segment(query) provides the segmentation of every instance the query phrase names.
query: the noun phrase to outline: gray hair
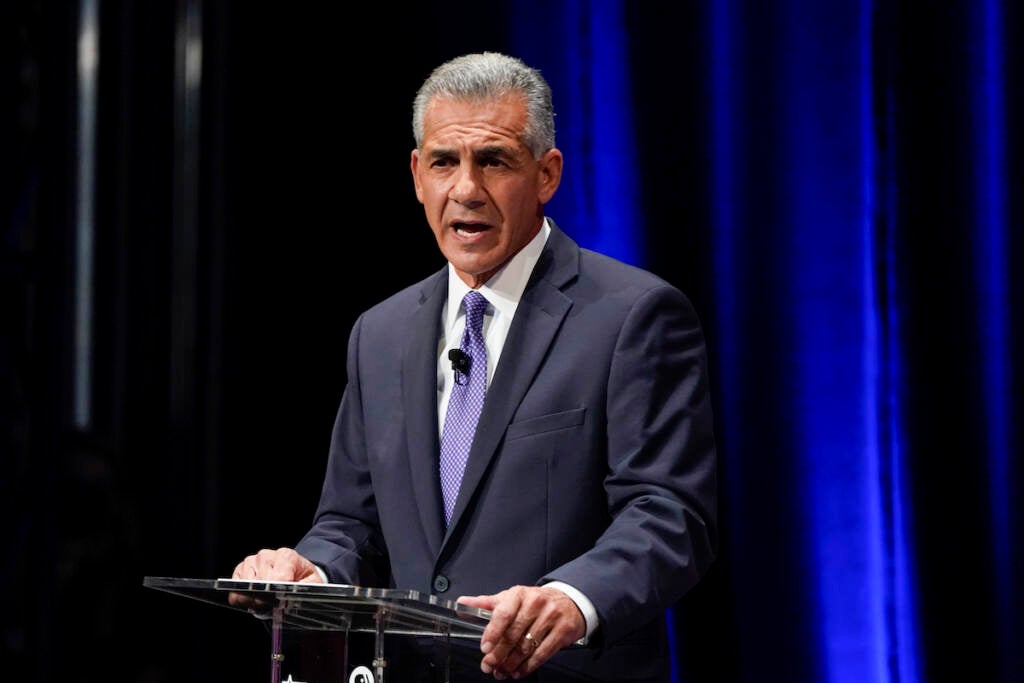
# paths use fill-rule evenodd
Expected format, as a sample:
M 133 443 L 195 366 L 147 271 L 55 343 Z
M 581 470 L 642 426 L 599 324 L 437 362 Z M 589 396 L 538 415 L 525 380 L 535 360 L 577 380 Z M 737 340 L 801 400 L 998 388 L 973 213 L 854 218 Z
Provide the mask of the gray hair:
M 522 141 L 537 159 L 555 146 L 554 113 L 550 87 L 539 71 L 528 66 L 519 59 L 494 52 L 485 52 L 457 57 L 436 68 L 424 82 L 418 91 L 413 104 L 412 127 L 417 148 L 422 148 L 424 133 L 424 115 L 429 103 L 436 98 L 459 101 L 480 102 L 490 101 L 511 93 L 519 93 L 525 101 L 527 118 Z

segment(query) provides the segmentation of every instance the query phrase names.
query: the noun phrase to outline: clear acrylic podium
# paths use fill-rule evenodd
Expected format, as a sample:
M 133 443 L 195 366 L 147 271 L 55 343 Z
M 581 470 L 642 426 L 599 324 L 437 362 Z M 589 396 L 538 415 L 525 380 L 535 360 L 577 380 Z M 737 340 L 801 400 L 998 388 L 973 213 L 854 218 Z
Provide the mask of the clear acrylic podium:
M 347 679 L 337 683 L 388 683 L 389 643 L 394 644 L 394 636 L 436 639 L 444 651 L 456 641 L 478 643 L 490 617 L 490 612 L 408 590 L 366 588 L 349 585 L 158 577 L 144 577 L 143 586 L 253 614 L 269 623 L 271 634 L 271 683 L 282 683 L 282 675 L 289 673 L 285 683 L 293 680 L 285 662 L 283 642 L 286 635 L 314 632 L 331 632 L 342 634 L 347 643 L 349 634 L 368 634 L 372 644 L 372 659 L 364 665 L 355 666 Z M 441 680 L 449 680 L 444 670 Z

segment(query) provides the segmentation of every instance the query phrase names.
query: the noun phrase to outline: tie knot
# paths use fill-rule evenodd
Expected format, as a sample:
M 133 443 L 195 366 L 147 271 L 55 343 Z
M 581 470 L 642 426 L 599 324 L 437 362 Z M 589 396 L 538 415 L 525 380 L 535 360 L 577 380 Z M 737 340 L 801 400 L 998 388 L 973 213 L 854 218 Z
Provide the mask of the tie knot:
M 467 319 L 466 323 L 467 329 L 471 329 L 475 331 L 481 331 L 483 319 L 488 303 L 487 299 L 477 291 L 469 291 L 465 296 L 463 300 L 463 305 L 466 311 L 466 315 Z

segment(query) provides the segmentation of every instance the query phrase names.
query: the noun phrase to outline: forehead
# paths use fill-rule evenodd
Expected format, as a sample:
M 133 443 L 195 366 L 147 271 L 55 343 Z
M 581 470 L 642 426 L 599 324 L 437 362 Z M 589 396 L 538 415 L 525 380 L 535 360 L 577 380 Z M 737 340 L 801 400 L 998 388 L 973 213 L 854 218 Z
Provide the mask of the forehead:
M 480 101 L 434 98 L 424 112 L 424 147 L 471 145 L 480 144 L 520 144 L 526 124 L 526 107 L 521 96 L 508 94 L 499 98 Z

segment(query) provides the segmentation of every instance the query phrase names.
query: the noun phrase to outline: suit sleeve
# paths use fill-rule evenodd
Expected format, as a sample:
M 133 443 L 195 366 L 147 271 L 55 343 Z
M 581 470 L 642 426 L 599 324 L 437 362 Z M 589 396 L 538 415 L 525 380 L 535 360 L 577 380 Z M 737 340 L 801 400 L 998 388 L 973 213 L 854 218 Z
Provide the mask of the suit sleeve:
M 601 621 L 596 638 L 609 643 L 657 617 L 696 584 L 710 566 L 716 552 L 716 452 L 704 336 L 697 315 L 687 298 L 678 290 L 665 284 L 642 293 L 624 318 L 609 371 L 607 394 L 608 473 L 604 485 L 611 523 L 590 550 L 546 575 L 541 581 L 560 580 L 578 588 L 594 603 Z
M 327 467 L 320 499 L 312 527 L 296 546 L 296 550 L 322 568 L 331 582 L 368 586 L 386 586 L 388 582 L 386 547 L 381 532 L 368 464 L 357 358 L 362 318 L 359 318 L 350 334 L 346 366 L 348 379 L 334 424 Z

